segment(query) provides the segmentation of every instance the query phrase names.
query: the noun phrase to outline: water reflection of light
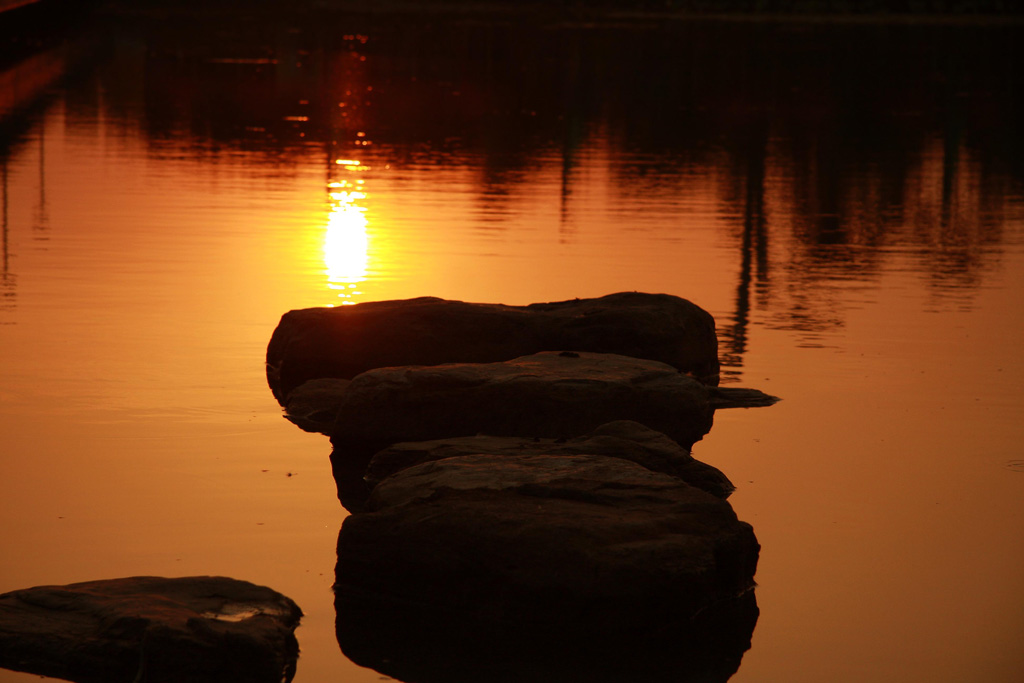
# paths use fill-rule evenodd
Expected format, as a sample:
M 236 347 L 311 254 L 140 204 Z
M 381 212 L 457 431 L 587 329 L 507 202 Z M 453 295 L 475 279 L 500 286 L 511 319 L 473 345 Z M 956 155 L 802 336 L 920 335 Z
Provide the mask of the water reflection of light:
M 363 166 L 360 161 L 356 160 L 343 159 L 339 159 L 334 162 L 336 165 L 341 166 L 346 170 L 352 172 L 360 172 L 368 170 L 368 166 Z
M 328 288 L 336 291 L 343 304 L 352 304 L 351 297 L 360 293 L 357 289 L 359 283 L 365 279 L 367 274 L 369 240 L 367 230 L 366 208 L 357 203 L 367 197 L 364 192 L 348 189 L 348 183 L 330 183 L 331 208 L 326 228 L 323 248 Z

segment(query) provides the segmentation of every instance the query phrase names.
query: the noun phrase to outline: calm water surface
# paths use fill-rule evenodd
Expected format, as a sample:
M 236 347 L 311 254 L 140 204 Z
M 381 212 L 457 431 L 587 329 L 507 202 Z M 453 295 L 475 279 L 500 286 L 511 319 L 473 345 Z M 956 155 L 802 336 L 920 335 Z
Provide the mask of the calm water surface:
M 694 454 L 724 470 L 739 487 L 730 502 L 763 544 L 757 576 L 761 616 L 735 681 L 1018 681 L 1024 673 L 1024 418 L 1024 160 L 1020 29 L 997 27 L 757 24 L 579 25 L 328 17 L 316 21 L 206 18 L 105 20 L 77 39 L 11 58 L 0 80 L 0 169 L 3 248 L 0 276 L 0 590 L 135 575 L 221 574 L 268 585 L 294 598 L 304 610 L 297 681 L 378 681 L 382 674 L 352 664 L 337 647 L 331 589 L 337 533 L 345 513 L 336 500 L 325 438 L 303 433 L 283 419 L 263 379 L 262 353 L 279 316 L 289 309 L 428 295 L 515 305 L 639 289 L 691 298 L 717 317 L 726 382 L 755 386 L 786 399 L 770 409 L 724 412 Z M 2 681 L 39 679 L 0 670 Z

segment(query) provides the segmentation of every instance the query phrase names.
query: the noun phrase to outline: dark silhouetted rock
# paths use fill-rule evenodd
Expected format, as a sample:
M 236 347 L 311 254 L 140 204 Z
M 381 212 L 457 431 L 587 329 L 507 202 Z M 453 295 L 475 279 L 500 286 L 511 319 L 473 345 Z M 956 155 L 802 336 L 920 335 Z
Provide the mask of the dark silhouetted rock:
M 64 585 L 29 588 L 0 595 L 0 667 L 82 682 L 110 683 L 209 682 L 279 683 L 293 679 L 299 647 L 293 633 L 303 613 L 292 600 L 268 588 L 224 577 L 189 577 L 181 578 L 135 577 Z
M 291 391 L 285 404 L 285 416 L 305 431 L 322 433 L 328 435 L 332 433 L 336 416 L 344 401 L 343 396 L 351 380 L 332 378 L 322 378 L 308 381 Z M 734 387 L 707 387 L 709 406 L 715 409 L 763 407 L 776 403 L 779 399 L 754 389 Z
M 342 396 L 351 380 L 335 378 L 322 378 L 307 381 L 290 392 L 284 405 L 286 418 L 305 431 L 329 434 L 342 402 Z
M 370 369 L 393 366 L 499 362 L 542 351 L 572 350 L 611 353 L 662 361 L 708 384 L 717 385 L 719 372 L 717 341 L 713 317 L 690 301 L 669 295 L 625 292 L 599 298 L 517 306 L 460 302 L 428 297 L 405 300 L 372 302 L 343 307 L 302 309 L 285 313 L 271 338 L 266 357 L 268 383 L 278 401 L 284 406 L 291 391 L 310 379 L 329 377 L 350 379 Z
M 665 434 L 687 449 L 711 429 L 713 412 L 709 388 L 663 363 L 610 354 L 545 352 L 498 363 L 382 368 L 365 372 L 353 379 L 342 394 L 332 433 L 335 456 L 368 462 L 369 456 L 392 443 L 474 435 L 515 436 L 534 438 L 572 438 L 589 433 L 604 423 L 620 420 L 633 420 Z
M 719 498 L 726 498 L 736 489 L 726 476 L 716 468 L 693 458 L 690 453 L 663 434 L 632 421 L 617 421 L 602 425 L 588 435 L 566 440 L 484 436 L 460 437 L 430 441 L 398 443 L 391 446 L 374 455 L 366 471 L 366 479 L 374 484 L 402 470 L 422 463 L 446 458 L 480 454 L 510 456 L 549 454 L 547 455 L 601 455 L 620 458 L 637 463 L 650 470 L 672 475 Z
M 716 409 L 743 408 L 764 407 L 771 406 L 782 399 L 769 395 L 756 389 L 737 387 L 709 387 L 709 400 L 712 407 Z
M 351 381 L 337 378 L 322 378 L 305 382 L 290 393 L 285 404 L 285 417 L 306 431 L 330 435 L 334 428 L 335 419 L 345 400 L 344 395 Z M 707 387 L 707 397 L 709 406 L 715 409 L 762 407 L 772 405 L 780 399 L 754 389 L 734 387 Z
M 395 473 L 375 486 L 365 511 L 346 518 L 339 535 L 336 593 L 354 601 L 383 601 L 476 622 L 513 624 L 516 629 L 582 629 L 590 633 L 650 632 L 671 624 L 688 622 L 704 612 L 751 591 L 760 547 L 749 524 L 739 521 L 728 503 L 677 479 L 623 459 L 591 455 L 468 455 L 423 463 Z
M 564 683 L 574 681 L 593 683 L 724 683 L 738 670 L 744 653 L 749 649 L 758 614 L 754 591 L 717 603 L 692 618 L 647 622 L 641 628 L 598 630 L 588 620 L 570 624 L 558 619 L 552 626 L 484 620 L 442 609 L 432 609 L 380 595 L 371 597 L 338 590 L 335 597 L 337 639 L 343 653 L 355 663 L 376 670 L 397 680 L 421 683 Z

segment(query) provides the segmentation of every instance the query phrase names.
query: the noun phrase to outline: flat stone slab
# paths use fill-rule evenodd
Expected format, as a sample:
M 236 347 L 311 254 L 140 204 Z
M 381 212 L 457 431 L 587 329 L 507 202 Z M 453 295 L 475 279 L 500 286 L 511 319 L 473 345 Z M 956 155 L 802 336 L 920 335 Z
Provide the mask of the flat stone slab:
M 709 388 L 665 363 L 610 354 L 563 352 L 545 352 L 498 363 L 382 368 L 362 373 L 352 380 L 342 393 L 331 435 L 336 457 L 368 460 L 370 455 L 394 443 L 483 434 L 497 436 L 567 439 L 590 433 L 604 423 L 630 419 L 662 433 L 687 449 L 711 429 L 713 412 Z
M 623 420 L 602 425 L 587 435 L 567 440 L 483 436 L 461 437 L 428 441 L 397 443 L 375 454 L 367 468 L 365 478 L 373 485 L 400 471 L 419 464 L 448 458 L 482 454 L 504 456 L 541 455 L 600 455 L 625 459 L 653 471 L 668 474 L 722 499 L 726 498 L 736 489 L 723 472 L 710 465 L 695 459 L 691 454 L 665 435 L 636 422 Z
M 229 578 L 204 576 L 178 578 L 135 577 L 23 589 L 0 595 L 0 667 L 87 683 L 177 682 L 210 683 L 226 681 L 279 683 L 293 679 L 299 649 L 294 634 L 303 612 L 292 600 L 268 588 Z
M 305 382 L 290 393 L 285 404 L 285 417 L 304 430 L 330 435 L 333 430 L 335 418 L 344 403 L 343 396 L 352 380 L 332 378 L 321 378 Z M 771 405 L 780 400 L 755 389 L 736 387 L 708 387 L 708 397 L 710 406 L 715 409 L 763 407 Z
M 719 366 L 714 317 L 693 303 L 672 295 L 623 292 L 598 298 L 515 306 L 454 301 L 430 297 L 366 303 L 334 308 L 314 308 L 291 311 L 283 315 L 268 345 L 266 361 L 268 383 L 278 401 L 285 406 L 290 392 L 308 380 L 328 377 L 349 379 L 377 367 L 499 362 L 542 351 L 565 350 L 611 353 L 662 361 L 708 384 L 718 384 Z
M 381 599 L 481 620 L 556 630 L 563 628 L 622 632 L 688 620 L 719 603 L 731 601 L 753 589 L 759 547 L 751 527 L 738 519 L 727 502 L 676 479 L 623 459 L 596 455 L 469 455 L 428 462 L 394 473 L 375 486 L 364 512 L 347 517 L 339 534 L 336 591 L 354 600 Z

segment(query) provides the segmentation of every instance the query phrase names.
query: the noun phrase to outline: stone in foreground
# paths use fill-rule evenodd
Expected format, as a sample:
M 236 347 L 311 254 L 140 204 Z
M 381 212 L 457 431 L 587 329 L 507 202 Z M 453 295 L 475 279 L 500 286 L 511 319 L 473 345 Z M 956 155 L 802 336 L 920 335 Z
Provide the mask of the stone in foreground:
M 590 433 L 605 422 L 632 420 L 663 433 L 687 450 L 711 429 L 714 410 L 709 399 L 711 389 L 664 363 L 609 354 L 562 352 L 545 352 L 498 363 L 386 368 L 365 372 L 351 381 L 340 398 L 337 417 L 331 432 L 335 458 L 365 465 L 372 454 L 391 444 L 479 434 L 536 438 L 567 439 Z
M 738 520 L 729 503 L 674 478 L 620 458 L 592 455 L 468 455 L 419 464 L 391 475 L 375 487 L 364 512 L 347 517 L 339 534 L 336 592 L 349 600 L 385 601 L 490 624 L 498 623 L 557 632 L 566 628 L 599 633 L 647 632 L 696 617 L 752 591 L 759 548 L 751 526 Z
M 666 436 L 636 422 L 623 420 L 602 425 L 588 435 L 566 440 L 481 436 L 465 437 L 395 444 L 374 455 L 366 471 L 366 480 L 374 484 L 404 469 L 423 463 L 447 458 L 481 454 L 505 456 L 538 455 L 601 455 L 620 458 L 634 462 L 652 471 L 668 474 L 722 499 L 726 498 L 736 489 L 723 472 L 712 466 L 693 458 L 691 454 Z
M 303 613 L 292 600 L 268 588 L 233 579 L 209 576 L 176 578 L 136 577 L 24 589 L 0 595 L 0 667 L 87 683 L 177 682 L 208 683 L 227 681 L 250 683 L 279 683 L 293 679 L 299 649 L 294 633 Z
M 350 379 L 363 372 L 382 367 L 455 363 L 494 363 L 542 351 L 565 350 L 611 353 L 662 361 L 708 384 L 717 385 L 719 373 L 717 341 L 713 316 L 687 300 L 672 295 L 625 292 L 597 298 L 516 306 L 460 302 L 428 297 L 405 300 L 371 302 L 337 308 L 314 308 L 290 311 L 282 317 L 268 345 L 266 361 L 268 383 L 278 401 L 285 406 L 291 391 L 308 380 L 327 377 Z
M 503 683 L 585 681 L 589 683 L 724 683 L 737 671 L 750 644 L 759 613 L 753 591 L 719 603 L 693 618 L 646 624 L 644 628 L 631 631 L 620 629 L 597 631 L 586 622 L 574 624 L 557 623 L 557 629 L 540 624 L 515 624 L 472 619 L 452 611 L 423 608 L 413 603 L 393 601 L 386 596 L 369 597 L 338 591 L 335 596 L 337 641 L 343 653 L 356 664 L 373 669 L 395 680 L 422 683 Z

